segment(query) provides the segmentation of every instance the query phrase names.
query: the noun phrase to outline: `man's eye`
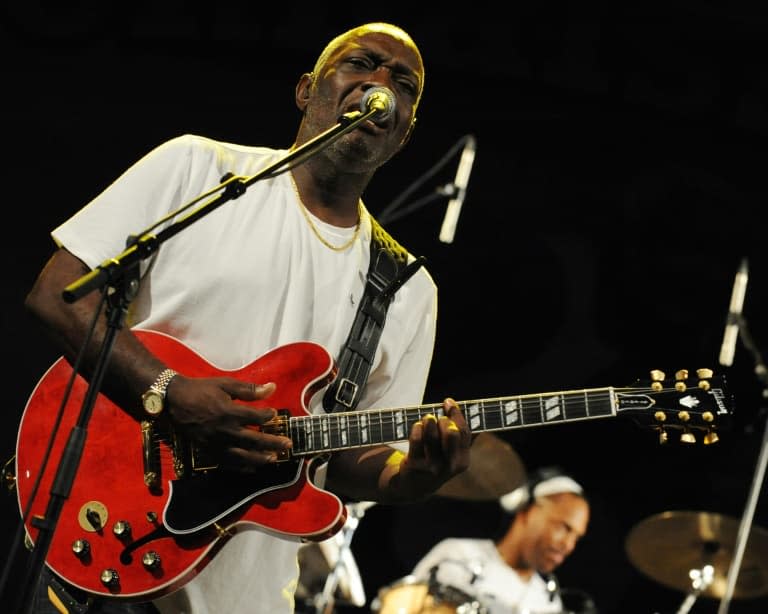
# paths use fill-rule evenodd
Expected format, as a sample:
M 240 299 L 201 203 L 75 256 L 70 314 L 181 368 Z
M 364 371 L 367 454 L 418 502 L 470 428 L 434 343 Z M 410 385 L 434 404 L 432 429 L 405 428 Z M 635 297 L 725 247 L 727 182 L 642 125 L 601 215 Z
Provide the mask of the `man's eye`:
M 367 59 L 363 58 L 348 58 L 347 61 L 350 64 L 356 67 L 363 68 L 369 68 L 370 63 Z
M 399 88 L 411 96 L 415 96 L 417 92 L 417 87 L 410 81 L 405 80 L 401 80 L 397 82 Z

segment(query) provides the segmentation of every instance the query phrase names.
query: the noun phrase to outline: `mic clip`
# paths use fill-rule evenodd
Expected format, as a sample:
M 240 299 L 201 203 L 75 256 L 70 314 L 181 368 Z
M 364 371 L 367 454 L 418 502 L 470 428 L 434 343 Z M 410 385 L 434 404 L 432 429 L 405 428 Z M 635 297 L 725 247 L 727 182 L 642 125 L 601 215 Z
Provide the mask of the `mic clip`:
M 436 193 L 442 196 L 450 198 L 456 197 L 459 193 L 459 187 L 454 183 L 449 183 L 444 185 L 436 187 Z
M 339 123 L 345 126 L 348 125 L 362 116 L 362 111 L 350 111 L 352 112 L 345 113 L 339 117 L 338 122 Z

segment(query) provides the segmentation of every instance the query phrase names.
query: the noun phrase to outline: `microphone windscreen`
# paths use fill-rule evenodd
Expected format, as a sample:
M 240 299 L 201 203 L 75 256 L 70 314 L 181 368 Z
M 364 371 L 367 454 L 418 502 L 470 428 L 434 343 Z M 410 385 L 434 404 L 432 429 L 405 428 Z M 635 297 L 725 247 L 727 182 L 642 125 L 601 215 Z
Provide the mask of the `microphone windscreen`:
M 365 92 L 361 100 L 360 106 L 363 113 L 374 109 L 378 111 L 376 117 L 379 121 L 385 119 L 391 115 L 395 108 L 395 96 L 389 89 L 382 86 L 378 86 L 369 89 Z

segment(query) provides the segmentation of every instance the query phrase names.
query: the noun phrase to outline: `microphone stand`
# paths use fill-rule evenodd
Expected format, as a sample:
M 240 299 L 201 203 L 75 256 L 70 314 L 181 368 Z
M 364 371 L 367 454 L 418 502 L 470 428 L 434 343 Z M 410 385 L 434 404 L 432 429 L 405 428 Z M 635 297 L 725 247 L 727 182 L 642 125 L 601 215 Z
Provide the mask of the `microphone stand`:
M 726 588 L 718 610 L 717 614 L 727 614 L 734 591 L 744 552 L 752 524 L 754 513 L 764 479 L 768 460 L 768 420 L 764 425 L 764 433 L 756 468 L 744 513 L 738 530 L 735 553 L 729 568 Z M 754 371 L 762 385 L 762 398 L 768 398 L 768 370 L 756 345 L 749 331 L 746 320 L 743 316 L 739 316 L 737 320 L 740 336 L 744 345 L 751 352 L 755 364 Z
M 32 525 L 39 530 L 26 573 L 17 608 L 26 606 L 29 613 L 42 570 L 65 500 L 69 497 L 84 449 L 87 435 L 87 426 L 102 382 L 117 333 L 122 326 L 130 303 L 139 289 L 138 266 L 140 262 L 155 253 L 164 242 L 226 202 L 242 195 L 250 185 L 261 179 L 273 177 L 300 164 L 366 120 L 381 112 L 378 108 L 370 108 L 365 111 L 356 111 L 344 114 L 336 125 L 291 151 L 281 159 L 250 177 L 226 175 L 219 186 L 198 197 L 173 214 L 164 218 L 136 237 L 129 239 L 129 246 L 120 254 L 106 261 L 65 288 L 62 294 L 66 302 L 73 303 L 94 290 L 101 289 L 106 292 L 108 286 L 114 289 L 107 308 L 107 327 L 94 370 L 87 389 L 77 421 L 69 436 L 53 481 L 45 514 L 42 518 L 33 518 Z M 152 229 L 210 195 L 221 190 L 221 194 L 165 228 L 156 235 L 151 234 Z
M 432 192 L 403 206 L 405 200 L 446 165 L 466 144 L 469 140 L 474 138 L 470 133 L 460 138 L 432 167 L 413 182 L 381 211 L 377 216 L 380 223 L 384 224 L 392 222 L 418 210 L 436 200 L 444 198 L 453 198 L 458 195 L 459 189 L 455 182 L 439 186 Z

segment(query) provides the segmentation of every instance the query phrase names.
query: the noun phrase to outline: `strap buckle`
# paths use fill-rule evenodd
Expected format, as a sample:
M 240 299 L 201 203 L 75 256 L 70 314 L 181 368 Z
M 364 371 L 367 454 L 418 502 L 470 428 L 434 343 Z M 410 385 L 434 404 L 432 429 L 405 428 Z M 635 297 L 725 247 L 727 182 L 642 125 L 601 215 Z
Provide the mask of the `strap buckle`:
M 348 408 L 352 408 L 355 404 L 355 400 L 358 390 L 358 384 L 344 376 L 339 382 L 335 395 L 335 400 Z

